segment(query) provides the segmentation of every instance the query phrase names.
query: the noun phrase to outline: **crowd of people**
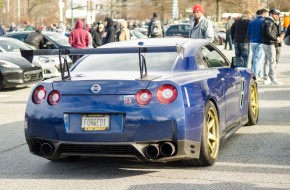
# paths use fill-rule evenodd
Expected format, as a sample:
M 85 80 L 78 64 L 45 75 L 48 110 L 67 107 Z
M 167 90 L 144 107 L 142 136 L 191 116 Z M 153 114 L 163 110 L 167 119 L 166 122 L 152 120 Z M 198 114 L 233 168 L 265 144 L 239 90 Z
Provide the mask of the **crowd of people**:
M 244 66 L 247 67 L 249 63 L 251 67 L 257 78 L 257 80 L 262 82 L 267 85 L 274 84 L 282 85 L 284 83 L 279 80 L 276 75 L 276 70 L 279 60 L 282 43 L 284 38 L 284 34 L 286 30 L 289 25 L 289 16 L 284 15 L 283 26 L 280 19 L 281 15 L 280 11 L 274 8 L 269 10 L 262 8 L 264 9 L 257 10 L 255 16 L 250 10 L 246 10 L 241 17 L 233 21 L 232 18 L 228 18 L 227 25 L 227 30 L 228 36 L 226 44 L 230 42 L 230 50 L 231 48 L 231 43 L 233 43 L 236 56 L 243 58 L 244 62 Z M 250 52 L 252 50 L 252 55 L 251 59 L 249 58 Z M 248 61 L 251 60 L 251 65 Z
M 285 36 L 285 33 L 290 35 L 289 15 L 284 15 L 283 24 L 281 22 L 281 12 L 273 7 L 270 11 L 263 9 L 257 10 L 255 16 L 250 10 L 246 10 L 240 17 L 233 21 L 233 18 L 229 17 L 226 23 L 226 34 L 225 51 L 227 48 L 228 43 L 231 51 L 234 44 L 235 56 L 242 58 L 244 62 L 243 66 L 247 68 L 249 64 L 250 49 L 252 51 L 251 68 L 257 78 L 257 80 L 262 82 L 267 85 L 274 84 L 282 85 L 284 83 L 276 77 L 276 70 L 279 60 L 282 43 Z M 204 16 L 204 10 L 201 4 L 196 4 L 193 8 L 193 21 L 191 24 L 191 28 L 189 37 L 196 39 L 206 39 L 213 42 L 214 30 L 211 21 Z M 289 32 L 286 32 L 287 28 Z
M 282 86 L 283 82 L 279 81 L 275 73 L 280 54 L 282 44 L 287 28 L 290 34 L 290 19 L 289 15 L 284 15 L 282 23 L 280 19 L 281 15 L 280 11 L 274 8 L 269 10 L 264 9 L 257 10 L 255 16 L 250 10 L 246 10 L 241 16 L 235 19 L 229 16 L 225 25 L 226 32 L 225 51 L 229 44 L 229 50 L 235 49 L 235 56 L 243 58 L 244 63 L 244 67 L 251 67 L 256 76 L 258 81 L 261 81 L 265 84 L 278 84 Z M 34 28 L 28 21 L 24 21 L 24 31 L 31 31 L 25 40 L 25 42 L 41 49 L 43 45 L 42 29 L 53 31 L 63 32 L 66 30 L 71 30 L 69 36 L 69 43 L 74 48 L 86 48 L 91 47 L 96 48 L 105 44 L 113 42 L 130 40 L 130 30 L 132 26 L 125 21 L 117 22 L 112 20 L 112 18 L 106 17 L 103 21 L 95 22 L 91 27 L 80 19 L 77 20 L 74 28 L 66 28 L 61 22 L 59 25 L 53 24 L 45 28 L 41 27 Z M 197 4 L 193 6 L 192 14 L 193 18 L 191 25 L 191 29 L 189 33 L 189 37 L 195 39 L 206 39 L 212 43 L 214 39 L 214 30 L 212 21 L 205 16 L 204 10 L 201 4 Z M 153 13 L 152 17 L 148 25 L 148 30 L 147 34 L 148 38 L 157 38 L 164 37 L 165 32 L 163 24 L 159 18 L 157 13 Z M 0 37 L 7 32 L 0 22 Z M 17 27 L 13 22 L 9 29 L 9 32 L 17 31 Z M 252 57 L 249 56 L 252 50 Z M 252 62 L 248 63 L 250 59 Z

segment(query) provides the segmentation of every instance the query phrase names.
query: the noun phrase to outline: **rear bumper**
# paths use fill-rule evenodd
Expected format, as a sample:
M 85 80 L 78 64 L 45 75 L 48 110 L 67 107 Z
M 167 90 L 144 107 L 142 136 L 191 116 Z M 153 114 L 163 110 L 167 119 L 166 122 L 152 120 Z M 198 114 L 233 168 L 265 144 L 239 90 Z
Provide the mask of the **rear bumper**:
M 43 139 L 27 138 L 26 139 L 31 153 L 52 160 L 69 156 L 88 156 L 107 157 L 132 158 L 143 161 L 160 162 L 166 162 L 182 160 L 190 159 L 195 158 L 199 158 L 200 148 L 200 142 L 191 141 L 187 140 L 171 141 L 151 141 L 135 142 L 103 143 L 81 142 L 75 142 L 59 141 Z M 163 145 L 168 143 L 173 145 L 173 154 L 165 154 L 164 147 Z M 148 153 L 148 147 L 152 148 L 152 145 L 156 145 L 156 149 L 157 153 L 153 156 Z M 51 147 L 51 150 L 47 151 L 47 147 Z M 45 146 L 45 150 L 41 149 Z

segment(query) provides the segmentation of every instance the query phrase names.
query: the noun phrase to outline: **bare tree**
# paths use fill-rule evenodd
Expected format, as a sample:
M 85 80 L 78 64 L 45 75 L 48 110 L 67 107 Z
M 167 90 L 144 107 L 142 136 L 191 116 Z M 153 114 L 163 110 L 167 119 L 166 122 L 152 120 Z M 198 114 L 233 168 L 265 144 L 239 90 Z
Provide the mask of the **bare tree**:
M 274 8 L 278 9 L 283 12 L 287 12 L 290 11 L 290 1 L 288 0 L 274 0 L 276 1 L 272 1 L 269 5 L 270 7 L 268 8 Z
M 29 0 L 29 4 L 27 13 L 28 13 L 27 17 L 33 25 L 37 26 L 40 25 L 49 25 L 53 23 L 57 23 L 58 24 L 59 15 L 55 13 L 58 13 L 58 4 L 55 2 L 58 2 L 58 0 Z

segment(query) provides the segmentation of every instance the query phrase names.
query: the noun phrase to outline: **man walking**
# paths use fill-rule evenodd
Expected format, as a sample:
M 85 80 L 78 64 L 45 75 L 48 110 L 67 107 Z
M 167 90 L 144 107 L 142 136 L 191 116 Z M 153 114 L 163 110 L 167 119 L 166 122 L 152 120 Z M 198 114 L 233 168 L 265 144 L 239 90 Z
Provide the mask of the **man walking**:
M 225 46 L 225 50 L 227 50 L 227 44 L 229 44 L 229 50 L 232 50 L 232 41 L 230 33 L 230 30 L 234 22 L 231 16 L 229 16 L 227 21 L 226 24 L 226 37 Z
M 266 17 L 265 20 L 262 25 L 262 46 L 264 50 L 265 54 L 266 60 L 264 67 L 264 84 L 268 85 L 273 83 L 274 84 L 282 85 L 284 83 L 277 79 L 275 71 L 276 69 L 276 52 L 275 43 L 279 43 L 283 41 L 283 36 L 279 36 L 279 32 L 277 26 L 275 22 L 279 21 L 280 14 L 279 10 L 275 9 L 271 9 L 269 12 L 269 17 Z
M 81 49 L 86 48 L 89 46 L 90 42 L 90 38 L 88 33 L 85 29 L 84 31 L 84 24 L 82 20 L 80 19 L 78 19 L 75 25 L 75 28 L 70 32 L 69 39 L 69 43 L 73 48 L 77 48 Z M 74 63 L 82 56 L 80 55 L 76 55 L 72 56 L 72 59 Z
M 261 36 L 262 23 L 263 23 L 265 19 L 263 18 L 267 15 L 268 11 L 269 10 L 263 9 L 256 11 L 257 16 L 254 20 L 250 21 L 248 28 L 248 36 L 249 36 L 252 53 L 252 66 L 251 68 L 253 72 L 254 72 L 256 76 L 258 81 L 263 81 L 263 67 L 265 59 L 264 51 L 262 47 Z
M 204 16 L 204 10 L 202 6 L 203 5 L 197 4 L 193 6 L 193 17 L 194 19 L 191 25 L 191 29 L 190 32 L 189 37 L 195 39 L 206 39 L 210 41 L 211 42 L 213 42 L 214 38 L 214 31 L 212 22 Z
M 231 29 L 231 35 L 232 39 L 234 42 L 235 54 L 237 57 L 241 57 L 244 61 L 244 67 L 248 67 L 249 47 L 249 40 L 247 35 L 248 27 L 249 24 L 252 17 L 252 13 L 250 10 L 246 10 L 243 14 L 241 18 L 236 20 L 232 26 Z
M 153 17 L 152 17 L 151 21 L 148 26 L 148 32 L 147 36 L 152 38 L 160 38 L 164 37 L 164 33 L 165 33 L 163 26 L 163 25 L 159 19 L 158 20 L 158 15 L 157 13 L 153 13 Z

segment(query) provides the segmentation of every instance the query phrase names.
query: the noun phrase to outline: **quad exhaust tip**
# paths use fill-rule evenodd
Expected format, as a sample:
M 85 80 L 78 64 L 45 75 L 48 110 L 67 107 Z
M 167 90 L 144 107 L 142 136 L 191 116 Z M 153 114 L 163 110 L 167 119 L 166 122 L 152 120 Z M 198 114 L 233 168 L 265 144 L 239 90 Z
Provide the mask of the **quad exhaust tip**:
M 156 159 L 160 157 L 160 156 L 164 157 L 168 157 L 174 155 L 176 152 L 176 148 L 174 144 L 170 142 L 163 142 L 165 143 L 161 143 L 161 145 L 157 144 L 151 144 L 146 147 L 145 151 L 145 155 L 150 159 Z
M 52 155 L 54 151 L 54 146 L 51 144 L 47 142 L 45 142 L 35 141 L 34 143 L 33 141 L 31 148 L 32 152 L 36 154 L 44 157 L 48 157 Z
M 166 142 L 162 144 L 161 143 L 160 149 L 161 155 L 165 157 L 168 157 L 174 155 L 176 151 L 176 149 L 174 145 L 175 144 L 173 144 L 170 142 Z

